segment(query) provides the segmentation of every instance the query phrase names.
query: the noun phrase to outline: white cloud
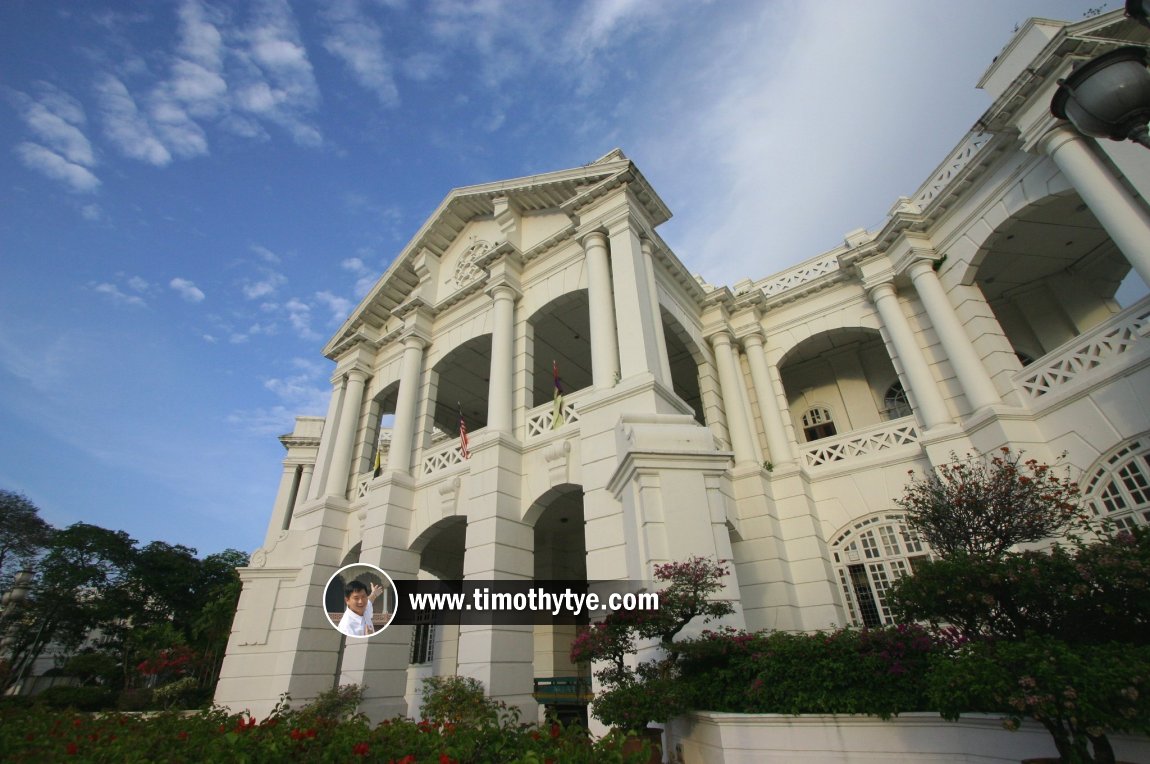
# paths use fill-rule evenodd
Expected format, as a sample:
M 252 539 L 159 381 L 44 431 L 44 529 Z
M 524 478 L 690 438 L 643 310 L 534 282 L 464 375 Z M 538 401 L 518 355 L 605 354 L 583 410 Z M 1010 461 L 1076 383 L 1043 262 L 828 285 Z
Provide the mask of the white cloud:
M 356 0 L 338 0 L 329 4 L 323 16 L 329 28 L 323 40 L 326 50 L 345 64 L 360 85 L 374 93 L 384 105 L 391 106 L 398 104 L 398 91 L 393 77 L 391 64 L 385 55 L 382 32 L 377 24 L 366 15 Z
M 311 328 L 311 307 L 297 298 L 291 298 L 284 306 L 288 313 L 288 319 L 299 338 L 311 341 L 320 339 L 320 335 Z
M 70 163 L 90 168 L 95 165 L 95 158 L 91 143 L 80 128 L 86 120 L 82 107 L 73 97 L 51 88 L 36 101 L 17 93 L 18 100 L 22 105 L 21 115 L 26 124 L 39 140 Z
M 274 294 L 280 287 L 287 283 L 287 277 L 281 273 L 267 268 L 262 268 L 263 278 L 256 280 L 246 280 L 242 287 L 242 291 L 247 298 L 252 300 L 264 298 Z
M 105 135 L 121 153 L 130 158 L 140 160 L 159 167 L 165 166 L 172 161 L 172 155 L 164 144 L 156 135 L 151 126 L 140 112 L 135 100 L 122 81 L 111 75 L 105 75 L 97 84 L 96 90 L 101 104 Z
M 192 281 L 179 277 L 175 277 L 169 282 L 169 286 L 179 294 L 186 301 L 192 303 L 197 303 L 202 302 L 205 298 L 204 292 L 200 289 Z
M 327 290 L 316 293 L 315 298 L 329 309 L 331 313 L 331 324 L 340 324 L 346 319 L 352 308 L 352 303 L 348 299 L 337 296 Z
M 356 298 L 362 298 L 369 292 L 379 278 L 379 274 L 368 268 L 362 259 L 358 257 L 346 258 L 340 263 L 341 267 L 356 276 L 356 281 L 353 291 Z
M 97 293 L 108 297 L 114 304 L 125 305 L 133 307 L 146 307 L 147 303 L 142 297 L 125 293 L 117 285 L 106 282 L 91 285 L 90 288 Z
M 137 292 L 143 293 L 148 291 L 151 285 L 144 279 L 138 276 L 133 276 L 128 279 L 127 283 L 130 288 Z
M 103 209 L 96 203 L 84 205 L 80 211 L 83 219 L 92 222 L 101 220 L 104 216 Z
M 26 166 L 50 178 L 64 183 L 74 192 L 94 192 L 100 185 L 100 180 L 90 171 L 81 165 L 71 162 L 63 156 L 39 144 L 27 142 L 17 144 L 16 151 L 17 155 Z
M 258 245 L 253 245 L 249 248 L 259 257 L 266 262 L 273 264 L 279 264 L 281 260 L 280 256 L 268 248 Z

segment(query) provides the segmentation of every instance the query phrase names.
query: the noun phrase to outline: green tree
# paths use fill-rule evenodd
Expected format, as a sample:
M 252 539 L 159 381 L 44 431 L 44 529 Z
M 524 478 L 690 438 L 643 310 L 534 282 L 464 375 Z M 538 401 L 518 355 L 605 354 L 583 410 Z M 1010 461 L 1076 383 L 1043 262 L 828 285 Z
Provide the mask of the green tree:
M 11 587 L 15 574 L 22 569 L 29 568 L 46 547 L 52 535 L 52 527 L 40 517 L 38 508 L 22 494 L 6 490 L 0 490 L 0 592 L 7 592 Z

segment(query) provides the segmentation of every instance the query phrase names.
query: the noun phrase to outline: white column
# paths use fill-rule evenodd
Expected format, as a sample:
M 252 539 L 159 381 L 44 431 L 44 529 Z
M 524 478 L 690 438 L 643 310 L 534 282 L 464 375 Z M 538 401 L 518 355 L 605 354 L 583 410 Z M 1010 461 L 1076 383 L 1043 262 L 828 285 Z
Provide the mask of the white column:
M 494 306 L 492 345 L 490 364 L 489 403 L 487 427 L 494 431 L 509 433 L 513 430 L 514 324 L 515 290 L 507 285 L 498 285 L 491 290 Z
M 275 502 L 273 513 L 269 523 L 265 538 L 264 547 L 269 546 L 287 526 L 298 486 L 297 482 L 298 474 L 298 464 L 285 464 Z
M 795 459 L 794 450 L 786 434 L 783 414 L 778 405 L 778 396 L 765 355 L 763 338 L 760 333 L 756 332 L 743 339 L 754 386 L 765 430 L 770 459 L 775 466 L 793 463 Z
M 749 416 L 742 404 L 743 398 L 739 387 L 742 383 L 734 354 L 734 349 L 729 331 L 723 330 L 716 333 L 709 338 L 714 350 L 728 427 L 736 464 L 755 462 L 755 452 L 749 422 Z
M 302 467 L 302 471 L 299 488 L 297 492 L 297 504 L 308 497 L 312 481 L 314 469 L 314 465 L 305 463 Z M 294 505 L 292 509 L 294 512 Z
M 1123 185 L 1104 161 L 1091 147 L 1089 139 L 1066 127 L 1059 127 L 1044 136 L 1039 143 L 1040 149 L 1049 156 L 1066 176 L 1114 242 L 1124 254 L 1146 285 L 1150 286 L 1150 212 Z
M 619 372 L 619 362 L 613 292 L 607 246 L 607 236 L 600 231 L 589 233 L 583 240 L 588 276 L 589 315 L 594 386 L 598 389 L 607 389 L 614 386 Z
M 361 411 L 367 373 L 363 369 L 353 368 L 348 371 L 343 405 L 340 414 L 338 427 L 330 467 L 326 477 L 325 495 L 343 497 L 346 491 L 359 415 Z
M 344 398 L 346 389 L 346 376 L 341 375 L 331 381 L 334 387 L 325 419 L 315 466 L 315 474 L 317 478 L 310 487 L 309 493 L 305 494 L 309 499 L 316 499 L 322 495 L 332 456 L 338 428 L 338 418 Z
M 658 295 L 657 279 L 655 273 L 653 244 L 647 239 L 641 239 L 641 246 L 643 255 L 647 281 L 649 285 L 650 293 L 651 312 L 654 322 L 655 337 L 658 349 L 657 357 L 663 381 L 669 386 L 672 385 L 672 379 L 667 352 L 667 348 Z
M 652 316 L 653 286 L 649 281 L 639 237 L 628 216 L 609 225 L 611 270 L 616 320 L 621 330 L 618 340 L 620 370 L 622 378 L 648 373 L 666 385 L 670 381 L 662 377 L 664 365 L 658 357 L 665 354 L 665 345 L 660 345 L 656 339 L 655 321 L 660 317 L 657 311 Z
M 944 401 L 938 391 L 936 384 L 908 321 L 903 313 L 893 286 L 889 281 L 870 287 L 868 294 L 878 311 L 900 361 L 909 386 L 908 392 L 924 427 L 928 429 L 951 421 Z
M 936 274 L 930 261 L 921 259 L 909 265 L 908 272 L 954 370 L 971 408 L 976 411 L 988 406 L 1001 403 L 1001 399 L 987 371 L 959 320 Z
M 416 335 L 410 335 L 404 339 L 404 352 L 401 371 L 401 380 L 398 394 L 388 458 L 388 470 L 410 473 L 419 385 L 425 341 Z

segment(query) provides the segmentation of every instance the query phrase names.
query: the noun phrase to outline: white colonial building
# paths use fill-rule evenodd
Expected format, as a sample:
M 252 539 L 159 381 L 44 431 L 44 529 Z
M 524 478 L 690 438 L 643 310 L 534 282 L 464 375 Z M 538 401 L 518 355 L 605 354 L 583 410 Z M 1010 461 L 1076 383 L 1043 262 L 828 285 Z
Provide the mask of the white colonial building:
M 245 585 L 215 700 L 264 715 L 284 692 L 301 701 L 339 683 L 365 683 L 373 718 L 418 710 L 414 689 L 422 675 L 456 673 L 481 678 L 491 695 L 536 712 L 535 681 L 579 675 L 566 657 L 571 630 L 528 626 L 392 627 L 368 641 L 343 640 L 323 616 L 323 587 L 336 569 L 355 560 L 376 565 L 398 578 L 651 580 L 653 565 L 700 554 L 734 561 L 725 592 L 739 606 L 732 623 L 752 629 L 808 630 L 888 621 L 884 589 L 930 551 L 906 533 L 896 504 L 911 470 L 926 471 L 964 452 L 1011 448 L 1051 462 L 1065 451 L 1094 511 L 1123 523 L 1150 523 L 1150 297 L 1119 302 L 1115 294 L 1145 295 L 1150 273 L 1150 152 L 1133 144 L 1088 139 L 1049 113 L 1056 82 L 1082 60 L 1150 37 L 1143 28 L 1115 12 L 1072 24 L 1034 19 L 1024 25 L 978 84 L 995 102 L 913 196 L 897 199 L 880 229 L 848 233 L 842 246 L 772 276 L 712 287 L 688 271 L 657 233 L 670 212 L 636 166 L 618 149 L 584 167 L 452 190 L 323 351 L 336 364 L 326 418 L 301 417 L 289 436 L 281 486 L 264 543 L 241 573 Z M 561 423 L 554 422 L 553 362 L 566 393 Z M 464 458 L 458 434 L 461 409 L 470 434 L 470 458 Z

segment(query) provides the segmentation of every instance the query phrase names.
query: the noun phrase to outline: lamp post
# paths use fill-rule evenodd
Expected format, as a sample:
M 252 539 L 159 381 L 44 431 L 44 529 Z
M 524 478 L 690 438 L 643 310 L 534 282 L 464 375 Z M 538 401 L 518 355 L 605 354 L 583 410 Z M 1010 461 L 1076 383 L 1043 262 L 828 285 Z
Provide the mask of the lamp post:
M 1092 60 L 1077 68 L 1064 80 L 1059 80 L 1059 87 L 1051 102 L 1051 112 L 1056 118 L 1069 120 L 1080 132 L 1093 137 L 1103 137 L 1119 141 L 1128 139 L 1150 149 L 1150 71 L 1147 67 L 1147 48 L 1129 46 L 1112 51 Z

